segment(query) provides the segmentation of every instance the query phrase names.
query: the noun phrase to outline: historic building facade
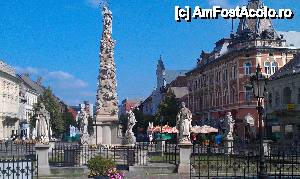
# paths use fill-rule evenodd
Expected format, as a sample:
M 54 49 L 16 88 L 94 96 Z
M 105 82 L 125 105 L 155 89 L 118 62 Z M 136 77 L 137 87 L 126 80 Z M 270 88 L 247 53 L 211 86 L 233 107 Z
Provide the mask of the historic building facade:
M 236 122 L 236 134 L 242 138 L 250 138 L 255 137 L 255 128 L 258 127 L 257 119 L 258 117 L 256 109 L 257 102 L 252 98 L 252 90 L 249 77 L 255 73 L 256 67 L 259 63 L 263 68 L 263 74 L 269 77 L 293 58 L 299 49 L 286 45 L 286 41 L 283 36 L 278 34 L 273 27 L 271 20 L 267 19 L 241 19 L 236 33 L 230 35 L 230 38 L 225 38 L 218 41 L 212 52 L 208 53 L 202 52 L 196 68 L 187 73 L 189 91 L 188 98 L 188 107 L 192 110 L 195 119 L 207 119 L 212 121 L 224 118 L 227 112 L 231 112 Z M 259 1 L 249 1 L 248 8 L 260 8 L 264 5 Z
M 126 113 L 128 112 L 133 108 L 135 108 L 139 106 L 141 102 L 140 100 L 136 99 L 131 99 L 125 98 L 127 99 L 124 99 L 119 107 L 119 116 L 124 115 L 128 114 Z
M 161 102 L 164 98 L 164 95 L 172 82 L 177 80 L 180 77 L 184 77 L 186 72 L 189 72 L 186 70 L 167 70 L 166 71 L 165 66 L 162 58 L 161 55 L 157 63 L 156 74 L 156 86 L 154 90 L 152 91 L 151 95 L 142 102 L 141 106 L 143 109 L 143 113 L 147 115 L 155 115 L 158 111 L 158 107 Z M 176 85 L 174 84 L 171 86 L 174 87 L 173 91 L 176 91 L 181 96 L 184 90 L 182 89 L 175 89 Z
M 17 134 L 19 125 L 19 120 L 18 116 L 19 108 L 19 98 L 20 86 L 19 88 L 20 83 L 19 79 L 16 77 L 16 73 L 14 69 L 6 64 L 2 61 L 0 61 L 0 139 L 9 138 L 13 135 L 11 134 Z
M 19 95 L 20 99 L 19 108 L 20 130 L 19 133 L 22 138 L 29 138 L 30 136 L 30 123 L 31 115 L 32 117 L 34 112 L 33 109 L 34 105 L 37 103 L 39 94 L 38 94 L 36 90 L 31 87 L 27 82 L 28 81 L 23 79 L 28 78 L 30 81 L 29 74 L 25 74 L 27 75 L 18 75 L 18 79 L 19 78 L 21 83 L 20 86 L 20 91 Z
M 290 141 L 299 142 L 300 138 L 299 132 L 300 128 L 300 55 L 298 55 L 289 62 L 277 72 L 271 76 L 267 84 L 267 91 L 268 91 L 266 103 L 266 131 L 269 138 L 283 142 L 292 142 Z

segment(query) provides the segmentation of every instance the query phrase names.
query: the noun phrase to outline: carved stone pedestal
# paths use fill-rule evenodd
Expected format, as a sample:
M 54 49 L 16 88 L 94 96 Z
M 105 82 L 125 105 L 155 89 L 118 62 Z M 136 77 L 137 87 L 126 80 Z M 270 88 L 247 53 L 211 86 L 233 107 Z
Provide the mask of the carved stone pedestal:
M 271 140 L 263 140 L 264 155 L 266 156 L 270 156 L 271 148 L 271 146 L 270 146 L 272 142 Z
M 228 154 L 234 154 L 233 143 L 234 140 L 229 138 L 230 139 L 225 139 L 224 143 L 225 145 L 225 153 Z
M 122 140 L 121 136 L 118 135 L 118 133 L 120 133 L 119 125 L 119 121 L 117 120 L 109 120 L 105 121 L 103 120 L 100 122 L 97 121 L 95 125 L 94 126 L 94 131 L 95 135 L 93 136 L 97 139 L 92 140 L 96 142 L 95 144 L 111 145 L 120 144 L 121 144 Z
M 180 159 L 178 169 L 178 173 L 183 174 L 190 173 L 191 169 L 190 166 L 191 168 L 190 164 L 191 165 L 190 159 L 192 150 L 192 143 L 179 143 L 178 146 L 180 149 Z
M 80 141 L 80 142 L 82 145 L 86 145 L 90 144 L 90 138 L 88 133 L 83 133 L 85 134 L 82 134 Z
M 48 155 L 48 151 L 50 147 L 49 144 L 36 144 L 35 147 L 36 153 L 38 160 L 38 168 L 39 176 L 49 176 L 51 174 L 49 164 Z
M 122 140 L 122 144 L 125 145 L 131 145 L 129 144 L 134 145 L 136 142 L 136 138 L 133 133 L 125 133 L 125 135 Z

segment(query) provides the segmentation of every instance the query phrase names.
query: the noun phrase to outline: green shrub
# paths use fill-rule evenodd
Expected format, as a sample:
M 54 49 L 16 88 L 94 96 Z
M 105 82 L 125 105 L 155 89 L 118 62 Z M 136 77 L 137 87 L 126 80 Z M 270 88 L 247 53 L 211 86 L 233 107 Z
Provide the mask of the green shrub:
M 100 156 L 96 156 L 92 158 L 88 161 L 88 167 L 90 170 L 90 176 L 108 176 L 108 170 L 112 168 L 115 168 L 115 163 L 111 160 L 113 159 L 105 159 Z

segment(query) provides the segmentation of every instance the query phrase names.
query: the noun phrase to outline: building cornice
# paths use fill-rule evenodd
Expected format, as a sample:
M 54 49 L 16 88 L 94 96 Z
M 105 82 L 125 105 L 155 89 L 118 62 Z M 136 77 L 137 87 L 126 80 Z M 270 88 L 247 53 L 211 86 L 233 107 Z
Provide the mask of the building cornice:
M 257 52 L 270 52 L 273 48 L 274 52 L 276 49 L 277 51 L 279 50 L 283 52 L 291 52 L 295 53 L 300 52 L 300 48 L 296 48 L 282 47 L 274 47 L 261 46 L 257 47 L 245 48 L 242 49 L 229 51 L 229 52 L 202 66 L 199 66 L 190 71 L 186 73 L 187 76 L 207 70 L 207 68 L 218 63 L 225 63 L 233 58 L 242 56 L 241 55 L 241 54 Z M 229 57 L 230 57 L 232 58 L 228 58 Z M 247 57 L 250 58 L 252 57 Z
M 8 79 L 17 83 L 21 83 L 21 80 L 20 79 L 5 72 L 1 71 L 0 72 L 0 76 L 4 76 L 3 77 Z

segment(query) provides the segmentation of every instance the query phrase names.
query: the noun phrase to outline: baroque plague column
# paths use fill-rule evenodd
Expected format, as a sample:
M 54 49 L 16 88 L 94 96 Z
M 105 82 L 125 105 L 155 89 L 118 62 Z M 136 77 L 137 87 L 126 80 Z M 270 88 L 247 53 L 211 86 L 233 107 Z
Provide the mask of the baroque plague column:
M 95 127 L 96 138 L 95 143 L 98 144 L 104 144 L 108 145 L 113 144 L 119 144 L 120 140 L 118 137 L 119 122 L 118 117 L 118 105 L 116 87 L 117 86 L 116 79 L 116 69 L 114 59 L 114 50 L 115 42 L 112 38 L 112 12 L 106 7 L 104 7 L 102 12 L 103 16 L 103 30 L 100 48 L 100 66 L 98 79 L 97 102 L 97 107 Z

